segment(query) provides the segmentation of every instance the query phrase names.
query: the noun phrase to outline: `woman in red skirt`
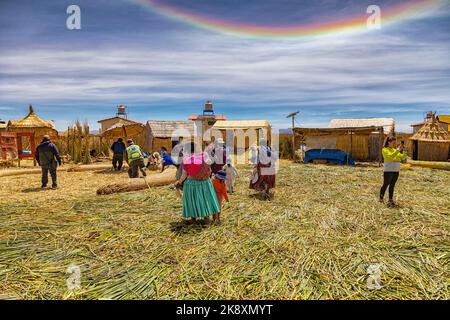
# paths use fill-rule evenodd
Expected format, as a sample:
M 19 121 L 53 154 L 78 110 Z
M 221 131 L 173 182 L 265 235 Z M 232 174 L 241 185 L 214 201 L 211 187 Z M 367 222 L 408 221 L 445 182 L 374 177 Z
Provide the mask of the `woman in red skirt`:
M 276 173 L 275 168 L 272 157 L 272 152 L 271 148 L 267 145 L 267 141 L 262 140 L 258 148 L 253 150 L 253 154 L 251 158 L 252 162 L 256 165 L 253 172 L 252 176 L 250 180 L 250 188 L 264 193 L 266 196 L 270 196 L 270 189 L 275 188 Z

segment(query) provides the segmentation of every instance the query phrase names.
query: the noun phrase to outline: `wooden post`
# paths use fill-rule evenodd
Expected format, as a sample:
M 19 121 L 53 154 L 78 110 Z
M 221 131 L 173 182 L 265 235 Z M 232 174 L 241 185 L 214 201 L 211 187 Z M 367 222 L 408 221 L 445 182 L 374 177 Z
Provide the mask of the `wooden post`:
M 295 112 L 294 112 L 288 115 L 287 118 L 292 118 L 292 135 L 293 133 L 292 142 L 292 159 L 295 160 L 295 134 L 294 130 L 295 126 L 295 118 L 299 113 L 299 111 Z
M 379 166 L 381 166 L 382 160 L 382 151 L 384 139 L 384 129 L 383 127 L 379 127 L 378 129 L 379 135 L 379 151 L 378 155 L 379 161 Z
M 70 142 L 69 144 L 70 138 L 70 130 L 68 126 L 66 138 L 67 138 L 67 152 L 65 153 L 70 154 Z
M 352 139 L 353 131 L 350 131 L 350 152 L 352 155 L 352 149 L 353 151 L 352 146 Z
M 351 132 L 349 129 L 348 131 L 350 143 L 350 151 L 351 149 L 351 143 L 352 145 L 351 136 Z M 349 163 L 349 159 L 348 152 L 349 154 L 348 149 L 346 150 L 347 154 L 347 166 Z

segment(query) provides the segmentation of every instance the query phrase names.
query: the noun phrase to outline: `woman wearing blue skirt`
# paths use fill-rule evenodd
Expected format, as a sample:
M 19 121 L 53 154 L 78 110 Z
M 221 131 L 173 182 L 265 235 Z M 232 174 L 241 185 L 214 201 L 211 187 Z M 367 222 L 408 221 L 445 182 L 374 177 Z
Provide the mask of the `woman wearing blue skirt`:
M 191 147 L 191 154 L 183 157 L 183 172 L 181 177 L 176 183 L 177 187 L 183 184 L 183 207 L 182 214 L 183 218 L 190 218 L 194 220 L 197 218 L 203 218 L 207 221 L 209 216 L 216 214 L 220 211 L 217 198 L 210 178 L 211 172 L 209 165 L 205 162 L 206 154 L 202 153 L 194 154 L 194 145 L 192 142 Z

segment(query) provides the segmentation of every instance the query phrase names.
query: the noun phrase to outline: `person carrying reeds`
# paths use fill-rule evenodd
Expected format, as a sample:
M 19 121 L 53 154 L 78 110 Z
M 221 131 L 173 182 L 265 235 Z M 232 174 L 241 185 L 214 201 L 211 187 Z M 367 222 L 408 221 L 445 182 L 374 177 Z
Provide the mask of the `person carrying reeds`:
M 42 169 L 41 188 L 46 188 L 48 183 L 48 173 L 50 172 L 51 177 L 52 181 L 52 189 L 56 189 L 58 185 L 57 184 L 57 168 L 58 164 L 62 166 L 62 160 L 60 156 L 59 151 L 55 144 L 52 143 L 48 135 L 44 135 L 41 143 L 36 149 L 35 156 L 36 162 L 40 165 Z
M 177 188 L 183 184 L 183 191 L 182 200 L 183 204 L 182 215 L 185 218 L 190 218 L 195 221 L 198 218 L 203 218 L 205 222 L 209 220 L 209 216 L 217 214 L 220 210 L 217 198 L 210 178 L 211 174 L 211 170 L 209 164 L 208 153 L 202 152 L 195 153 L 195 145 L 192 141 L 188 146 L 189 150 L 184 150 L 184 156 L 182 162 L 182 175 L 175 185 Z
M 120 138 L 112 144 L 111 149 L 113 152 L 113 158 L 112 162 L 114 170 L 117 171 L 121 171 L 123 164 L 124 156 L 125 150 L 126 152 L 126 147 L 124 143 L 122 138 Z
M 384 203 L 384 196 L 387 188 L 389 187 L 389 200 L 387 204 L 390 208 L 397 207 L 393 199 L 395 186 L 399 176 L 400 167 L 400 163 L 407 158 L 407 154 L 404 151 L 404 145 L 403 141 L 397 149 L 396 146 L 396 137 L 387 137 L 385 140 L 384 145 L 382 149 L 382 153 L 384 161 L 384 179 L 383 184 L 380 190 L 379 199 L 380 203 Z
M 146 168 L 144 162 L 144 157 L 140 147 L 134 143 L 132 139 L 128 139 L 127 142 L 128 147 L 126 149 L 126 160 L 129 166 L 128 174 L 130 178 L 139 178 L 139 171 L 141 171 L 143 176 L 146 177 Z

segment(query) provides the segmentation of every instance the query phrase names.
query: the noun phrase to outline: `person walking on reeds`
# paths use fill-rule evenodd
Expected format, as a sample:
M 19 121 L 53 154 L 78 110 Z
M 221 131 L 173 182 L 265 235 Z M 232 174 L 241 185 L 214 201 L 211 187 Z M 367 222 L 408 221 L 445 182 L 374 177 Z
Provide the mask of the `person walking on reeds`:
M 231 194 L 234 193 L 234 189 L 235 179 L 239 176 L 238 172 L 236 168 L 233 164 L 231 158 L 227 158 L 227 163 L 223 168 L 223 169 L 226 173 L 226 180 L 227 192 Z
M 212 181 L 215 192 L 217 197 L 219 208 L 220 211 L 216 214 L 213 215 L 213 222 L 219 224 L 220 224 L 220 216 L 222 208 L 222 204 L 223 200 L 229 202 L 229 200 L 227 192 L 227 186 L 225 182 L 226 178 L 226 173 L 224 170 L 220 170 L 214 174 L 214 178 Z
M 261 139 L 259 147 L 252 147 L 252 154 L 250 160 L 255 166 L 254 170 L 250 179 L 250 189 L 253 189 L 262 192 L 265 198 L 270 198 L 270 190 L 275 187 L 276 176 L 276 172 L 273 161 L 272 156 L 272 150 L 265 139 Z
M 179 180 L 175 183 L 175 187 L 180 187 L 183 183 L 183 191 L 182 200 L 183 204 L 182 215 L 185 218 L 190 218 L 195 221 L 198 218 L 203 218 L 205 222 L 209 220 L 209 216 L 214 215 L 220 212 L 218 201 L 210 178 L 211 174 L 211 170 L 208 163 L 209 159 L 207 154 L 203 152 L 195 153 L 195 144 L 191 142 L 188 150 L 184 150 L 184 156 L 182 162 L 182 175 Z
M 183 139 L 184 138 L 180 137 L 176 146 L 173 148 L 172 153 L 172 160 L 174 164 L 174 165 L 177 169 L 175 177 L 177 181 L 180 179 L 183 173 L 183 169 L 182 162 L 184 156 L 183 151 L 184 146 L 183 145 Z M 182 184 L 178 186 L 176 188 L 177 195 L 182 196 L 183 184 Z
M 212 171 L 212 175 L 223 169 L 223 167 L 226 163 L 227 155 L 227 153 L 224 140 L 221 138 L 217 138 L 214 142 L 209 145 L 206 150 L 211 160 L 210 166 Z
M 121 171 L 123 164 L 124 156 L 125 150 L 126 152 L 126 147 L 124 143 L 122 138 L 120 138 L 112 144 L 111 149 L 113 152 L 113 157 L 112 161 L 113 167 L 115 171 Z
M 393 208 L 398 206 L 393 201 L 395 185 L 397 181 L 399 176 L 400 166 L 401 161 L 406 159 L 407 155 L 404 151 L 404 142 L 401 143 L 398 149 L 396 147 L 396 137 L 387 137 L 385 140 L 383 150 L 382 148 L 382 153 L 384 161 L 384 181 L 380 191 L 379 200 L 382 204 L 384 201 L 384 196 L 387 188 L 389 187 L 389 200 L 387 206 Z
M 58 149 L 55 144 L 52 143 L 48 135 L 44 135 L 42 142 L 36 149 L 35 158 L 38 164 L 41 166 L 42 170 L 41 188 L 46 188 L 48 183 L 48 173 L 50 172 L 51 177 L 52 181 L 52 189 L 56 189 L 58 185 L 57 184 L 57 168 L 58 164 L 62 166 L 62 160 L 59 153 Z
M 128 139 L 127 142 L 128 147 L 127 147 L 126 151 L 126 155 L 127 159 L 126 160 L 129 166 L 128 174 L 130 178 L 138 178 L 139 176 L 139 171 L 141 171 L 144 178 L 147 174 L 146 173 L 143 154 L 139 146 L 135 144 L 134 143 L 132 139 Z

